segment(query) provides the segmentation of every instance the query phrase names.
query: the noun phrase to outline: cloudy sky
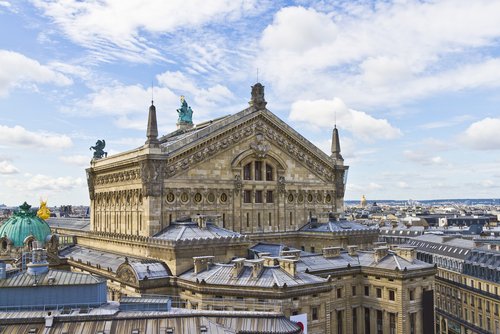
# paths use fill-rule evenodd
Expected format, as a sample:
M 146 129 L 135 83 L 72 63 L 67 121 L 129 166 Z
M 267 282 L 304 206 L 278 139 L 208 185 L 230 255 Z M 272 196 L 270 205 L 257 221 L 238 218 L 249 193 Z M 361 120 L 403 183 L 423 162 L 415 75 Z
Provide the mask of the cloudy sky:
M 258 79 L 265 85 L 268 108 L 327 153 L 330 147 L 330 136 L 335 120 L 340 131 L 343 156 L 350 167 L 346 199 L 399 199 L 500 198 L 500 0 L 413 1 L 409 0 L 377 1 L 168 0 L 88 0 L 16 1 L 0 0 L 0 166 L 0 203 L 16 206 L 25 200 L 36 205 L 40 197 L 48 199 L 50 205 L 89 203 L 84 170 L 89 164 L 92 154 L 89 147 L 102 137 L 107 143 L 106 150 L 111 154 L 134 148 L 144 143 L 147 114 L 153 83 L 160 133 L 166 134 L 175 128 L 180 95 L 184 95 L 194 111 L 195 123 L 237 112 L 246 107 L 252 84 Z

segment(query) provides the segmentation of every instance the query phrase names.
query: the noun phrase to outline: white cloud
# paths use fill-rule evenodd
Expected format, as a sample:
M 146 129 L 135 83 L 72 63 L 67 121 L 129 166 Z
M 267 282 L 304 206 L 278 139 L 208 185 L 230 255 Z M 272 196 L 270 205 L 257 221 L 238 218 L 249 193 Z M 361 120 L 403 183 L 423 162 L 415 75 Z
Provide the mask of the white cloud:
M 439 121 L 437 121 L 426 123 L 420 126 L 420 128 L 427 129 L 437 129 L 455 126 L 455 125 L 460 124 L 464 122 L 472 120 L 474 117 L 470 115 L 462 115 Z
M 484 1 L 448 0 L 433 2 L 409 0 L 377 3 L 367 2 L 353 6 L 350 2 L 340 3 L 336 9 L 326 12 L 298 7 L 284 8 L 277 12 L 272 23 L 264 30 L 260 42 L 261 51 L 257 63 L 267 80 L 271 81 L 278 94 L 285 94 L 301 99 L 316 99 L 331 95 L 332 91 L 350 104 L 356 102 L 358 106 L 396 105 L 441 92 L 480 87 L 500 87 L 500 78 L 496 74 L 500 69 L 500 59 L 485 59 L 480 49 L 495 44 L 500 36 L 500 2 Z
M 202 120 L 216 112 L 220 112 L 220 107 L 229 104 L 234 100 L 234 96 L 228 88 L 219 84 L 202 88 L 192 79 L 179 72 L 167 72 L 157 75 L 158 85 L 154 87 L 154 103 L 156 107 L 160 132 L 173 130 L 178 117 L 176 110 L 180 105 L 180 95 L 185 95 L 187 101 L 192 108 L 197 122 Z M 93 88 L 93 92 L 69 105 L 62 108 L 62 111 L 80 116 L 108 115 L 113 117 L 114 124 L 119 128 L 140 130 L 144 130 L 147 125 L 148 110 L 151 97 L 151 88 L 140 85 L 125 85 L 116 83 L 113 85 Z
M 15 174 L 19 172 L 18 168 L 17 168 L 8 161 L 4 160 L 5 161 L 0 161 L 0 174 L 5 174 L 3 175 L 11 174 Z
M 167 71 L 157 76 L 157 79 L 160 85 L 172 90 L 179 92 L 183 92 L 186 96 L 188 98 L 192 97 L 194 101 L 198 106 L 207 107 L 212 107 L 218 104 L 222 104 L 227 101 L 233 100 L 234 96 L 228 88 L 219 84 L 206 88 L 201 88 L 191 79 L 187 77 L 182 73 L 178 71 L 172 72 Z
M 10 145 L 14 145 L 26 147 L 30 147 L 43 149 L 47 148 L 54 149 L 64 149 L 72 146 L 72 142 L 71 138 L 65 135 L 43 132 L 44 131 L 36 132 L 30 131 L 20 126 L 8 127 L 9 126 L 0 125 L 0 142 Z
M 35 5 L 58 26 L 69 39 L 82 46 L 91 49 L 102 61 L 117 58 L 138 62 L 145 62 L 156 59 L 164 59 L 163 55 L 157 50 L 158 46 L 147 40 L 152 36 L 172 33 L 180 29 L 196 29 L 213 22 L 231 22 L 258 9 L 258 4 L 253 1 L 239 0 L 200 1 L 194 0 L 172 0 L 168 1 L 156 0 L 151 1 L 131 0 L 125 1 L 119 0 L 97 1 L 58 0 L 52 1 L 34 0 Z
M 72 83 L 71 79 L 55 70 L 49 66 L 42 65 L 37 61 L 16 52 L 5 50 L 0 50 L 0 64 L 3 64 L 0 68 L 0 97 L 5 96 L 15 87 L 20 87 L 32 85 L 49 83 L 62 86 L 71 84 Z
M 484 119 L 477 122 L 472 123 L 466 130 L 463 136 L 461 136 L 461 142 L 468 147 L 479 150 L 496 150 L 500 149 L 500 118 L 491 118 L 489 117 Z
M 442 165 L 446 163 L 446 161 L 440 156 L 433 156 L 426 152 L 407 150 L 406 149 L 403 153 L 404 157 L 409 160 L 416 163 L 423 165 Z
M 6 181 L 7 186 L 20 192 L 27 191 L 34 191 L 57 192 L 68 191 L 76 188 L 81 187 L 85 184 L 84 180 L 81 178 L 69 177 L 71 176 L 63 177 L 53 177 L 41 174 L 32 175 L 28 174 L 22 179 L 11 179 Z
M 302 122 L 319 127 L 333 128 L 336 120 L 340 128 L 348 130 L 356 137 L 366 141 L 372 141 L 375 139 L 393 139 L 401 136 L 401 131 L 393 126 L 385 119 L 377 119 L 363 112 L 350 109 L 337 97 L 332 100 L 303 100 L 297 101 L 292 104 L 291 111 L 289 116 L 290 120 Z
M 73 165 L 86 167 L 84 166 L 90 166 L 91 156 L 77 155 L 70 155 L 68 156 L 60 156 L 59 159 L 64 162 Z

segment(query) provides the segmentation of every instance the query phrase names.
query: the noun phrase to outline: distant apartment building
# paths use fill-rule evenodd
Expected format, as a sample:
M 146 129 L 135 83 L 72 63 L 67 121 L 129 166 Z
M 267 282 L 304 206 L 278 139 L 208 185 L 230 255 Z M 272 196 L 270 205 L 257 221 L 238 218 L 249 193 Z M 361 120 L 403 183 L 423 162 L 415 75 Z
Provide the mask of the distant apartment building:
M 489 333 L 500 334 L 500 318 L 499 314 L 500 302 L 500 240 L 476 239 L 478 240 L 465 239 L 455 236 L 444 236 L 428 234 L 411 239 L 408 244 L 417 248 L 417 258 L 423 261 L 434 264 L 438 267 L 435 283 L 436 329 L 436 334 L 443 334 L 448 333 L 455 334 L 478 334 Z

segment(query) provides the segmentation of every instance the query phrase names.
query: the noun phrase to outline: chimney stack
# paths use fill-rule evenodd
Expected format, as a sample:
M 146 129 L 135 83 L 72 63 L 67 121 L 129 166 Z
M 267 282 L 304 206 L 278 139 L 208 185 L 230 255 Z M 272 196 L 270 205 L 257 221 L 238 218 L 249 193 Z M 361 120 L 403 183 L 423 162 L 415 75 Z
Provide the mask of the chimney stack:
M 324 258 L 334 258 L 340 256 L 341 247 L 327 247 L 322 249 Z
M 386 247 L 378 247 L 374 249 L 374 261 L 375 263 L 379 263 L 388 253 L 388 248 Z
M 293 277 L 297 276 L 296 275 L 296 263 L 299 261 L 294 259 L 289 259 L 281 258 L 279 261 L 280 267 Z
M 215 256 L 201 256 L 197 257 L 193 257 L 194 263 L 194 273 L 197 274 L 209 269 L 211 264 L 213 263 L 214 257 Z

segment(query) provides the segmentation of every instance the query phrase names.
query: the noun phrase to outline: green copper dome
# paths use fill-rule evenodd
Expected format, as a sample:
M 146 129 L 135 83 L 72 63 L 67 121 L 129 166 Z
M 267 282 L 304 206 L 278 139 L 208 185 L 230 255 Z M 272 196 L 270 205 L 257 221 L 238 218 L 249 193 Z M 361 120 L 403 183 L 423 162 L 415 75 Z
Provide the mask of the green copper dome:
M 52 233 L 49 226 L 45 221 L 38 217 L 37 217 L 35 212 L 30 210 L 31 206 L 25 202 L 16 213 L 0 226 L 0 238 L 5 236 L 12 241 L 14 247 L 20 247 L 24 246 L 24 242 L 27 237 L 32 236 L 43 245 L 45 244 L 46 237 Z

